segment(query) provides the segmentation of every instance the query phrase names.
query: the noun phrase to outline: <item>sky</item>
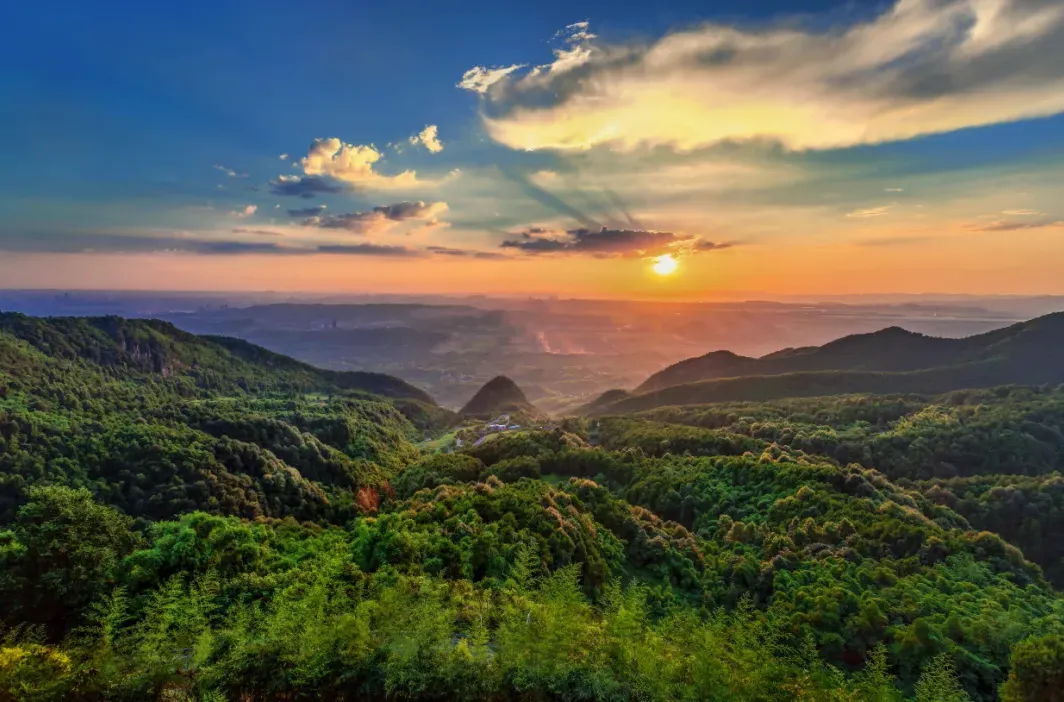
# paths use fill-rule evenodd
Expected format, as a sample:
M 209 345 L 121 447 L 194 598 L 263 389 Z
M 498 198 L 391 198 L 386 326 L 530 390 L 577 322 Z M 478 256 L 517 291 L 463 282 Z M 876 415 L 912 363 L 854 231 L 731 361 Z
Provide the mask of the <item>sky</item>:
M 179 3 L 7 3 L 0 16 L 0 288 L 241 290 L 515 294 L 697 300 L 744 295 L 883 293 L 1060 294 L 1064 285 L 1064 4 L 1057 0 L 719 0 L 715 1 L 478 3 L 183 0 Z M 670 276 L 654 273 L 663 255 L 678 263 Z

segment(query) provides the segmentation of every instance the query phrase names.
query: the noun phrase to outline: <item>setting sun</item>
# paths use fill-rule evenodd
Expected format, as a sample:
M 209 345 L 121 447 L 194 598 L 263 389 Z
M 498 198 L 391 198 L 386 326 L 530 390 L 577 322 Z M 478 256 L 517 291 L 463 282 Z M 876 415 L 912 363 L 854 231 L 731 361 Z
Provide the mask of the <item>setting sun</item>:
M 655 273 L 661 276 L 667 276 L 672 274 L 678 269 L 678 261 L 670 254 L 666 254 L 654 258 L 654 262 L 652 269 Z

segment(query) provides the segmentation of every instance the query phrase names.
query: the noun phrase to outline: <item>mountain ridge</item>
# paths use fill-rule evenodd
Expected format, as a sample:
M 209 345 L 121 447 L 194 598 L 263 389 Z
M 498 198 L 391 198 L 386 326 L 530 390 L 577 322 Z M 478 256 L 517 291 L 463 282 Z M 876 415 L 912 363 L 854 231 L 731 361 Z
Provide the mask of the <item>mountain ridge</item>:
M 169 322 L 152 319 L 128 319 L 115 316 L 89 317 L 34 317 L 12 312 L 0 312 L 0 331 L 27 343 L 47 355 L 68 360 L 83 360 L 106 368 L 129 369 L 164 377 L 187 376 L 199 383 L 232 383 L 238 386 L 278 382 L 287 389 L 302 388 L 309 390 L 356 390 L 396 400 L 412 400 L 434 407 L 438 404 L 429 394 L 395 376 L 359 371 L 336 371 L 321 369 L 237 338 L 218 336 L 203 336 L 184 331 Z
M 725 401 L 766 400 L 793 397 L 862 393 L 907 392 L 945 392 L 956 389 L 990 387 L 995 385 L 1064 383 L 1064 313 L 1054 313 L 979 335 L 958 339 L 931 337 L 892 326 L 872 333 L 846 336 L 815 348 L 785 349 L 756 359 L 718 351 L 671 365 L 647 379 L 627 396 L 600 397 L 582 409 L 589 414 L 638 411 L 673 404 L 692 404 Z

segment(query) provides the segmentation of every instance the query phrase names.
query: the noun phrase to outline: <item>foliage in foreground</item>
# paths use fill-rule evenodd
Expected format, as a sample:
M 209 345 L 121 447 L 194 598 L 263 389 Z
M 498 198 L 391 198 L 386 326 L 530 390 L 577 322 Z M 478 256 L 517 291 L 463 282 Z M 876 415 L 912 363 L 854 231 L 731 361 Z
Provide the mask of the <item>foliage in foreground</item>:
M 747 700 L 790 698 L 801 700 L 903 700 L 879 650 L 863 672 L 849 676 L 821 662 L 811 643 L 793 649 L 782 644 L 778 633 L 744 606 L 729 615 L 718 611 L 702 617 L 683 610 L 652 622 L 642 588 L 608 587 L 599 606 L 592 606 L 580 591 L 576 567 L 563 568 L 546 577 L 534 577 L 530 558 L 519 558 L 504 586 L 490 591 L 459 582 L 381 572 L 373 577 L 351 567 L 342 549 L 320 552 L 267 599 L 242 600 L 226 606 L 218 576 L 213 572 L 192 581 L 176 575 L 137 604 L 121 586 L 96 604 L 87 624 L 64 650 L 27 642 L 8 642 L 0 655 L 0 699 L 174 699 L 337 700 L 387 696 L 398 699 Z M 954 678 L 947 658 L 933 660 L 915 687 L 913 699 L 923 702 L 968 700 Z
M 420 455 L 412 444 L 419 411 L 354 389 L 319 385 L 313 370 L 256 348 L 202 343 L 153 325 L 49 323 L 19 318 L 20 340 L 0 332 L 0 621 L 0 700 L 526 699 L 531 700 L 1053 700 L 1064 684 L 1064 600 L 1042 574 L 1059 579 L 1064 403 L 1061 389 L 1007 388 L 938 397 L 860 397 L 664 409 L 646 417 L 563 421 L 557 430 L 510 432 L 458 454 Z

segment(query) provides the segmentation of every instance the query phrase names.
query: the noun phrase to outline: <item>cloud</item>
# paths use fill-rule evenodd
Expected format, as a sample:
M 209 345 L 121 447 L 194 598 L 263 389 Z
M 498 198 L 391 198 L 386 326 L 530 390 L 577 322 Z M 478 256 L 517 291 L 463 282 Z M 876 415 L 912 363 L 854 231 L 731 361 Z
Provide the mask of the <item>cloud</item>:
M 519 69 L 524 68 L 524 63 L 505 67 L 488 68 L 479 66 L 471 68 L 464 73 L 461 80 L 456 86 L 460 88 L 481 94 L 486 93 L 491 87 Z
M 334 254 L 400 258 L 422 258 L 430 256 L 460 257 L 494 260 L 511 258 L 502 253 L 433 246 L 424 249 L 367 242 L 355 244 L 285 245 L 272 241 L 253 241 L 212 237 L 208 234 L 177 231 L 165 231 L 122 234 L 102 231 L 80 233 L 75 235 L 50 232 L 26 232 L 18 234 L 0 233 L 0 251 L 14 253 L 150 253 L 157 254 L 178 253 L 211 256 L 269 255 L 306 256 L 316 254 Z M 234 227 L 231 233 L 243 235 L 283 236 L 280 232 Z
M 722 242 L 718 243 L 702 240 L 698 240 L 692 247 L 694 251 L 701 252 L 705 252 L 721 250 L 731 248 L 737 245 L 733 242 Z
M 216 164 L 211 167 L 226 174 L 227 176 L 237 178 L 246 178 L 248 173 L 239 173 L 232 169 L 228 168 L 223 165 Z
M 641 230 L 609 229 L 604 227 L 598 230 L 578 229 L 561 232 L 551 232 L 538 227 L 523 233 L 517 238 L 504 241 L 500 247 L 519 250 L 529 254 L 549 254 L 556 253 L 630 257 L 653 256 L 676 251 L 678 246 L 686 244 L 689 249 L 697 249 L 698 243 L 693 239 L 668 232 Z
M 1010 216 L 1043 216 L 1046 214 L 1035 210 L 1025 209 L 1019 209 L 1015 210 L 1004 210 L 1002 214 Z
M 293 175 L 281 175 L 269 183 L 272 194 L 280 196 L 300 197 L 306 199 L 312 198 L 318 194 L 337 193 L 343 190 L 340 186 L 333 184 L 322 178 L 316 177 L 304 177 Z
M 986 232 L 1003 232 L 1027 230 L 1064 226 L 1064 220 L 1057 220 L 1043 219 L 1032 222 L 1023 222 L 995 221 L 990 223 L 974 225 L 969 228 L 975 231 Z
M 771 140 L 795 150 L 835 148 L 886 142 L 1064 112 L 1064 4 L 1054 0 L 900 0 L 871 20 L 838 29 L 809 29 L 795 22 L 759 30 L 709 23 L 643 44 L 608 44 L 584 37 L 585 27 L 569 34 L 575 39 L 570 49 L 556 50 L 553 63 L 527 70 L 512 65 L 502 73 L 472 68 L 458 85 L 481 95 L 485 129 L 494 140 L 516 149 L 585 149 L 604 143 L 624 150 L 646 145 L 664 145 L 684 151 L 730 141 Z
M 285 153 L 283 153 L 279 155 L 279 159 L 283 161 L 287 160 L 289 156 L 289 154 Z
M 287 211 L 290 217 L 302 218 L 313 217 L 321 215 L 327 207 L 326 205 L 323 204 L 305 208 L 291 209 Z
M 436 202 L 427 204 L 420 201 L 415 202 L 405 201 L 389 205 L 375 207 L 373 211 L 381 214 L 391 221 L 403 221 L 409 219 L 434 220 L 445 211 L 449 208 L 445 202 Z
M 597 35 L 590 33 L 589 29 L 590 23 L 585 20 L 567 25 L 563 30 L 559 30 L 553 37 L 555 39 L 562 38 L 569 43 L 574 43 L 597 38 Z
M 298 252 L 300 251 L 283 247 L 273 243 L 267 243 L 232 241 L 199 241 L 190 243 L 188 250 L 203 254 L 242 254 L 281 253 Z
M 373 169 L 383 155 L 372 146 L 347 144 L 336 138 L 316 139 L 309 149 L 307 156 L 300 160 L 300 165 L 307 176 L 327 176 L 359 188 L 384 189 L 409 189 L 421 186 L 434 186 L 440 184 L 436 181 L 427 181 L 418 179 L 415 171 L 407 170 L 395 175 L 383 175 Z
M 319 253 L 335 254 L 356 255 L 390 257 L 419 257 L 425 255 L 421 251 L 401 246 L 383 245 L 365 243 L 367 244 L 341 245 L 323 245 L 316 248 Z
M 235 227 L 231 229 L 231 233 L 242 234 L 250 234 L 275 237 L 283 236 L 283 234 L 279 232 L 269 230 L 249 228 Z
M 894 187 L 892 188 L 885 188 L 885 192 L 897 193 L 904 192 L 904 189 L 899 187 Z
M 303 253 L 314 250 L 288 248 L 272 242 L 255 242 L 213 238 L 180 231 L 143 232 L 126 234 L 102 231 L 76 233 L 28 232 L 20 235 L 6 234 L 0 236 L 0 250 L 15 252 L 70 253 L 154 253 L 178 252 L 201 254 L 291 253 Z M 234 228 L 233 233 L 241 234 L 264 233 L 257 230 Z
M 428 125 L 418 134 L 410 137 L 409 140 L 412 145 L 422 144 L 426 149 L 432 153 L 438 153 L 442 151 L 444 147 L 438 138 L 438 129 L 436 125 Z
M 849 218 L 870 218 L 882 216 L 888 214 L 892 206 L 883 206 L 874 208 L 857 210 L 847 213 L 845 216 Z
M 500 260 L 509 259 L 512 257 L 496 252 L 454 248 L 439 246 L 429 246 L 425 249 L 432 254 L 451 257 L 460 257 L 491 260 Z
M 232 211 L 228 214 L 240 218 L 245 218 L 254 215 L 257 210 L 257 206 L 253 204 L 249 204 L 239 210 Z
M 438 224 L 438 217 L 449 208 L 445 202 L 426 203 L 421 201 L 405 201 L 388 205 L 378 206 L 369 211 L 330 215 L 318 214 L 310 216 L 303 220 L 302 225 L 327 229 L 341 229 L 361 233 L 381 231 L 389 228 L 396 223 L 411 221 L 419 221 L 430 226 Z

